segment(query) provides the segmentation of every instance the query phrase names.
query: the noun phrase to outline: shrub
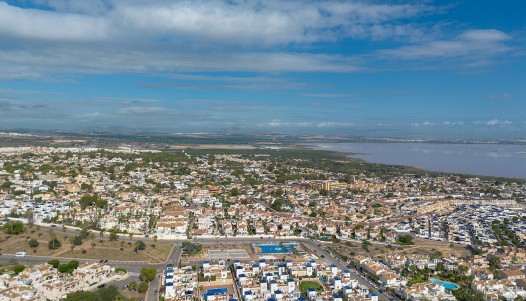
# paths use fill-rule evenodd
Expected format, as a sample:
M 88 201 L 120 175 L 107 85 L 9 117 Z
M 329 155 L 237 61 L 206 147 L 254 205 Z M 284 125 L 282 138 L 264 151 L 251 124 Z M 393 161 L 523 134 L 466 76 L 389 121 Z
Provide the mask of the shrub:
M 48 261 L 48 264 L 52 265 L 54 268 L 58 268 L 58 267 L 60 263 L 60 261 L 55 259 L 53 260 Z
M 144 293 L 148 290 L 149 286 L 147 282 L 142 282 L 138 285 L 138 289 L 137 287 L 139 293 Z
M 155 279 L 156 275 L 157 272 L 155 267 L 143 267 L 141 270 L 140 275 L 142 280 L 148 282 L 153 281 L 151 280 Z
M 137 249 L 139 250 L 143 250 L 147 247 L 146 246 L 145 242 L 141 241 L 138 241 L 137 244 Z
M 38 247 L 39 243 L 36 239 L 32 239 L 28 240 L 28 243 L 29 247 L 34 248 Z
M 18 275 L 21 272 L 25 269 L 25 266 L 23 265 L 17 265 L 13 267 L 13 272 Z
M 58 269 L 59 272 L 63 273 L 67 273 L 71 271 L 71 269 L 69 265 L 70 264 L 60 264 L 57 269 Z
M 79 264 L 79 262 L 75 260 L 73 260 L 68 263 L 68 264 L 71 269 L 73 269 L 73 270 L 78 268 Z

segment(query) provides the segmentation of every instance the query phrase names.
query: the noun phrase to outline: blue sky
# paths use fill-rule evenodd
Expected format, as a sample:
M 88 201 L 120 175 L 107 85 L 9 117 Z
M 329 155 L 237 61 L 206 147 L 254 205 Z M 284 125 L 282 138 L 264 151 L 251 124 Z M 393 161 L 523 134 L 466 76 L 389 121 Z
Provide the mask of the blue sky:
M 243 1 L 77 0 L 0 0 L 0 129 L 22 128 L 41 129 L 129 129 L 143 131 L 181 132 L 214 132 L 231 129 L 243 131 L 384 136 L 507 138 L 526 137 L 526 25 L 524 19 L 526 2 L 509 0 L 461 1 L 306 1 L 288 0 Z

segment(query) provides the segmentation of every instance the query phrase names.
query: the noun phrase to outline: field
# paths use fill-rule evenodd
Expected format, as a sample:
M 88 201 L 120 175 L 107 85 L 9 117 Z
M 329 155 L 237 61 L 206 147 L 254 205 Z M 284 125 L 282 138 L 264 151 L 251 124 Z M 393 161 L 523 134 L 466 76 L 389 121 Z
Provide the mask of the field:
M 163 242 L 157 242 L 155 249 L 152 242 L 146 242 L 146 249 L 135 253 L 134 242 L 122 241 L 110 241 L 106 238 L 101 238 L 97 235 L 93 242 L 96 246 L 91 246 L 92 241 L 87 239 L 80 245 L 72 247 L 69 238 L 75 235 L 68 233 L 63 233 L 58 227 L 54 232 L 58 240 L 61 242 L 62 246 L 56 250 L 49 250 L 48 243 L 51 239 L 51 235 L 50 230 L 40 229 L 40 231 L 35 227 L 32 229 L 26 229 L 24 233 L 17 235 L 7 235 L 0 231 L 0 253 L 5 254 L 13 254 L 19 251 L 26 251 L 27 255 L 48 256 L 65 257 L 89 259 L 127 260 L 134 261 L 164 262 L 169 255 L 172 245 L 171 243 Z M 36 239 L 39 243 L 38 247 L 32 249 L 27 243 L 29 239 Z
M 313 288 L 318 292 L 324 291 L 323 290 L 323 288 L 319 282 L 313 281 L 302 281 L 299 286 L 300 292 L 305 293 L 306 293 L 309 288 Z

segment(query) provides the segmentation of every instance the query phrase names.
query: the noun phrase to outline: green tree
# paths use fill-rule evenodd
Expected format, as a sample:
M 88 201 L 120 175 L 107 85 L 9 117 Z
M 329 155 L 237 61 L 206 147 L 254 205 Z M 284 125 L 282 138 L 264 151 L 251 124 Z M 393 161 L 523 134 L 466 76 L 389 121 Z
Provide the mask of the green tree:
M 95 233 L 91 232 L 89 236 L 89 238 L 91 242 L 92 249 L 94 249 L 95 245 L 94 241 L 95 239 Z
M 2 184 L 0 187 L 3 188 L 10 188 L 13 183 L 8 180 L 3 183 Z
M 39 243 L 36 239 L 29 239 L 28 242 L 29 247 L 34 248 L 38 247 Z
M 49 264 L 53 266 L 53 268 L 58 268 L 59 264 L 60 264 L 59 260 L 53 259 L 55 260 L 51 260 L 47 262 Z
M 81 209 L 85 209 L 86 207 L 90 207 L 94 205 L 98 199 L 96 195 L 85 195 L 80 198 L 79 203 L 81 207 Z
M 397 237 L 397 243 L 403 245 L 412 245 L 413 243 L 413 237 L 411 235 L 407 234 L 408 235 L 402 235 Z
M 144 267 L 141 269 L 140 276 L 143 281 L 149 282 L 155 279 L 157 272 L 155 267 Z
M 240 192 L 238 188 L 232 188 L 229 193 L 232 196 L 236 196 L 240 195 Z
M 51 250 L 55 250 L 61 247 L 62 245 L 60 241 L 56 238 L 52 239 L 48 242 L 48 248 Z
M 83 242 L 82 237 L 77 235 L 78 236 L 70 237 L 70 243 L 73 245 L 78 246 L 76 245 L 81 245 Z
M 84 195 L 79 201 L 79 203 L 82 209 L 84 209 L 88 207 L 107 208 L 108 204 L 108 201 L 101 199 L 96 195 Z
M 116 228 L 114 228 L 110 230 L 110 232 L 109 237 L 110 241 L 114 241 L 118 240 L 119 236 Z
M 68 263 L 68 264 L 70 268 L 74 270 L 78 268 L 79 264 L 79 261 L 75 260 L 73 260 Z
M 136 251 L 141 250 L 147 249 L 146 248 L 146 243 L 143 241 L 138 241 L 135 243 L 136 249 Z
M 24 232 L 25 228 L 23 223 L 18 221 L 11 221 L 6 223 L 2 226 L 2 230 L 7 234 L 12 234 L 17 235 L 23 232 Z
M 281 211 L 282 209 L 282 201 L 283 203 L 282 199 L 278 198 L 271 204 L 271 208 L 272 208 L 277 211 Z
M 96 293 L 98 300 L 103 301 L 110 301 L 121 300 L 122 296 L 120 295 L 118 290 L 116 286 L 112 285 L 104 288 L 99 289 Z
M 154 247 L 155 249 L 157 244 L 158 238 L 158 236 L 156 235 L 153 236 Z
M 72 271 L 72 270 L 69 265 L 69 264 L 65 263 L 67 264 L 60 264 L 57 269 L 59 272 L 64 273 L 68 273 Z
M 83 291 L 75 291 L 77 292 L 69 293 L 64 300 L 65 301 L 99 301 L 99 300 L 98 296 L 94 293 Z
M 141 282 L 138 286 L 137 290 L 138 290 L 139 293 L 144 293 L 148 290 L 149 286 L 147 282 Z

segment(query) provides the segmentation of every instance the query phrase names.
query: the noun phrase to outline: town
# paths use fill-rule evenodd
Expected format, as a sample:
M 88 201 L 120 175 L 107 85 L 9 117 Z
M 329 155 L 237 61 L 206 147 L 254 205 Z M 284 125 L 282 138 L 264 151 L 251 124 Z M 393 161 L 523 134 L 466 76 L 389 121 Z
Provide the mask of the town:
M 524 181 L 444 174 L 370 164 L 323 152 L 275 147 L 266 147 L 254 150 L 209 150 L 186 148 L 167 151 L 129 148 L 108 148 L 0 147 L 0 214 L 3 218 L 1 253 L 11 259 L 50 257 L 36 265 L 13 265 L 0 276 L 0 300 L 60 300 L 77 291 L 94 291 L 107 283 L 132 281 L 139 274 L 117 267 L 117 261 L 155 262 L 157 277 L 146 290 L 165 300 L 318 300 L 487 300 L 514 300 L 526 297 L 526 185 Z M 174 253 L 172 246 L 182 243 L 181 259 L 166 262 Z M 73 258 L 70 268 L 47 259 L 53 258 Z

